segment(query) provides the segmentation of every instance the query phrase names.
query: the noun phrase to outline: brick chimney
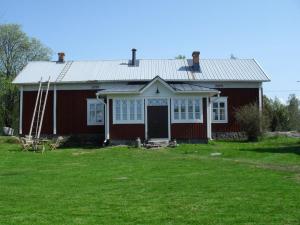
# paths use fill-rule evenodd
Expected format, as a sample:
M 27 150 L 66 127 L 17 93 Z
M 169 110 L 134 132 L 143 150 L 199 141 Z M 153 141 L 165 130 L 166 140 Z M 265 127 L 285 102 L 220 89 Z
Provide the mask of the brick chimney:
M 65 62 L 64 57 L 65 57 L 65 53 L 63 52 L 59 52 L 58 55 L 58 62 L 63 63 Z
M 134 66 L 136 65 L 136 51 L 137 51 L 134 47 L 132 50 L 132 56 L 131 65 Z
M 193 68 L 195 71 L 199 71 L 200 69 L 200 53 L 199 51 L 195 51 L 192 53 L 193 61 Z

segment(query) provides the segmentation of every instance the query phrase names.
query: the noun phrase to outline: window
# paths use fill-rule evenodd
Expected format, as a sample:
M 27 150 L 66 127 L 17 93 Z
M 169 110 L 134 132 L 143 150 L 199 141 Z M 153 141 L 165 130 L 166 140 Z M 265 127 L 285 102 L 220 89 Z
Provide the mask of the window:
M 212 99 L 211 97 L 212 105 L 212 122 L 215 123 L 227 123 L 228 121 L 227 101 L 227 97 L 213 97 Z
M 202 113 L 202 98 L 200 97 L 191 97 L 187 98 L 177 98 L 172 100 L 172 122 L 175 123 L 190 123 L 203 122 Z
M 143 99 L 127 98 L 121 98 L 119 99 L 114 99 L 113 102 L 113 123 L 116 124 L 125 124 L 140 123 L 144 123 L 144 103 Z
M 99 101 L 100 100 L 94 99 L 87 99 L 87 125 L 103 125 L 104 123 L 104 104 Z

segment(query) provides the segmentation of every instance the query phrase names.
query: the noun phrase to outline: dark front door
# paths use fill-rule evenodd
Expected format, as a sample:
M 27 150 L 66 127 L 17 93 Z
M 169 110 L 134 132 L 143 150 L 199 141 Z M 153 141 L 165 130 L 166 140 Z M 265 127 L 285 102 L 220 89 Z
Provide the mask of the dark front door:
M 168 138 L 168 106 L 148 106 L 147 109 L 148 137 L 149 138 Z

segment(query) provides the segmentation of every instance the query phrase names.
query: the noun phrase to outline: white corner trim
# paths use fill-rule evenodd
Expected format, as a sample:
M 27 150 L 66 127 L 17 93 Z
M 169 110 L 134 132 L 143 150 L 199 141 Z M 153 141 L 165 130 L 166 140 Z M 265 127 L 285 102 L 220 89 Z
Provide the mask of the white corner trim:
M 262 87 L 260 87 L 259 90 L 259 111 L 262 112 L 263 106 L 263 100 L 262 91 Z
M 20 103 L 19 101 L 20 105 L 19 112 L 20 113 L 19 118 L 19 134 L 22 134 L 22 130 L 23 116 L 23 86 L 20 86 Z
M 57 133 L 57 92 L 56 85 L 54 85 L 53 94 L 53 134 L 56 135 Z
M 110 98 L 107 97 L 107 102 L 105 106 L 105 112 L 106 110 L 105 119 L 106 117 L 105 121 L 106 125 L 105 123 L 105 136 L 108 141 L 110 138 L 110 120 L 109 122 L 110 118 L 109 116 L 110 102 Z
M 147 99 L 144 99 L 144 116 L 145 132 L 145 140 L 148 140 L 148 115 L 147 111 L 148 101 Z
M 168 101 L 168 137 L 170 141 L 171 139 L 171 112 L 170 114 L 171 109 L 170 111 L 171 98 L 169 98 Z
M 210 141 L 212 138 L 212 133 L 211 118 L 211 101 L 209 97 L 206 98 L 207 110 L 207 137 Z

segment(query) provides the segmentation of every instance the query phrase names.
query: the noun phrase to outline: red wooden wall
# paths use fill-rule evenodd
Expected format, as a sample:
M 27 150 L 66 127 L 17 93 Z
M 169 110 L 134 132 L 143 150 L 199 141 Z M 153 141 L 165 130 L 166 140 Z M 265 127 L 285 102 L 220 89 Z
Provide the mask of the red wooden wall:
M 70 134 L 87 134 L 91 133 L 95 134 L 97 133 L 104 136 L 104 125 L 99 125 L 87 126 L 87 98 L 96 98 L 96 90 L 82 90 L 78 91 L 68 90 L 58 90 L 57 93 L 57 134 L 67 135 Z
M 240 130 L 239 126 L 235 120 L 235 110 L 242 106 L 250 103 L 257 102 L 258 104 L 259 98 L 259 89 L 257 88 L 229 88 L 225 89 L 219 89 L 221 92 L 220 96 L 227 96 L 228 98 L 228 123 L 223 123 L 218 124 L 216 123 L 212 123 L 212 132 L 236 132 Z
M 25 91 L 23 94 L 23 113 L 22 130 L 23 134 L 28 135 L 29 133 L 31 123 L 35 105 L 37 95 L 37 91 Z M 53 92 L 49 90 L 44 116 L 43 124 L 41 132 L 43 134 L 52 134 L 53 132 L 53 100 Z M 45 96 L 45 92 L 44 91 L 43 96 Z
M 207 115 L 206 102 L 206 98 L 203 98 L 202 111 L 203 109 L 203 123 L 177 123 L 171 124 L 171 135 L 172 139 L 207 139 Z
M 113 103 L 111 99 L 110 101 L 110 106 L 109 113 L 110 113 L 109 117 L 110 123 L 110 139 L 123 140 L 134 140 L 138 137 L 140 137 L 142 140 L 145 139 L 145 125 L 143 124 L 113 124 L 113 113 L 112 109 Z
M 87 126 L 87 98 L 95 98 L 96 90 L 82 90 L 78 91 L 64 90 L 59 90 L 57 93 L 57 135 L 84 134 L 99 134 L 100 136 L 104 136 L 104 125 L 96 126 Z M 224 124 L 212 124 L 212 132 L 230 132 L 239 131 L 239 127 L 234 118 L 235 109 L 243 105 L 253 102 L 258 102 L 259 96 L 259 92 L 258 88 L 253 88 L 243 89 L 234 88 L 230 89 L 219 89 L 221 92 L 221 96 L 228 96 L 228 123 Z M 171 134 L 172 138 L 181 139 L 207 139 L 206 117 L 206 98 L 203 98 L 203 123 L 196 123 L 192 124 L 188 123 L 182 124 L 171 124 Z M 110 100 L 110 138 L 123 140 L 128 139 L 145 138 L 145 124 L 113 124 L 112 104 L 112 100 Z M 28 134 L 33 113 L 36 96 L 36 92 L 30 91 L 25 91 L 23 95 L 23 134 Z M 49 94 L 45 113 L 42 134 L 53 134 L 53 92 L 49 90 Z
M 87 126 L 87 98 L 95 98 L 96 91 L 92 90 L 70 91 L 71 90 L 66 91 L 59 90 L 57 93 L 57 135 L 84 134 L 98 134 L 104 136 L 104 125 L 91 126 Z M 25 91 L 23 95 L 23 134 L 28 134 L 29 132 L 31 122 L 35 103 L 36 99 L 36 92 L 32 91 Z M 42 130 L 41 134 L 53 134 L 53 91 L 49 91 Z

